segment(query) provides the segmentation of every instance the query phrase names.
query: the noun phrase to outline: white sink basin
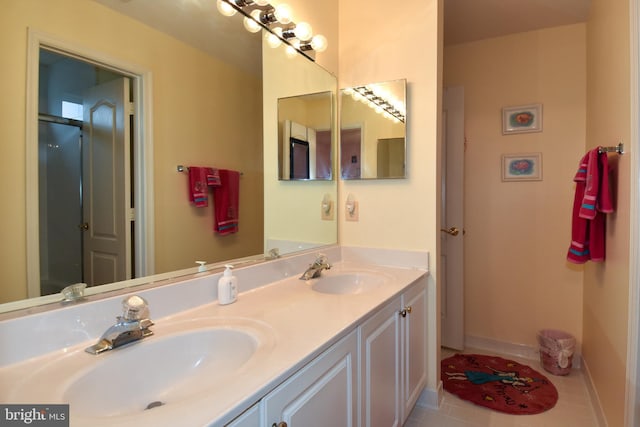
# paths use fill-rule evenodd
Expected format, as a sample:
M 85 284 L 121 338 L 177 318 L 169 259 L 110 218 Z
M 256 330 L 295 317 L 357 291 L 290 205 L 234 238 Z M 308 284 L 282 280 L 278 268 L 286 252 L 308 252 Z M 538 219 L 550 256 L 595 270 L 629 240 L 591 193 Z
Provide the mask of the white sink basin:
M 311 286 L 312 290 L 322 293 L 333 294 L 358 294 L 372 290 L 384 284 L 388 279 L 385 275 L 375 272 L 355 271 L 351 272 L 347 271 L 343 271 L 335 273 L 326 272 L 319 278 L 314 280 Z
M 70 403 L 72 419 L 85 422 L 112 419 L 115 423 L 119 418 L 140 415 L 173 404 L 200 397 L 210 389 L 223 389 L 238 373 L 247 369 L 274 346 L 274 339 L 269 327 L 263 324 L 245 319 L 229 319 L 202 318 L 173 324 L 169 326 L 157 325 L 153 326 L 154 335 L 132 344 L 97 355 L 91 355 L 80 349 L 60 357 L 48 363 L 19 385 L 13 394 L 14 398 L 19 399 L 21 388 L 34 400 L 33 390 L 38 390 L 37 401 Z

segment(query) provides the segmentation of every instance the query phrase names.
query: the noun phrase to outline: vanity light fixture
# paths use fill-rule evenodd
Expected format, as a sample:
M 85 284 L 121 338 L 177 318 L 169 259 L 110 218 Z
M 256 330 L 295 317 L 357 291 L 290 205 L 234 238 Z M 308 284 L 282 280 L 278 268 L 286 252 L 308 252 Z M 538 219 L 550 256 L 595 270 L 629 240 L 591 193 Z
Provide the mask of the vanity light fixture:
M 366 103 L 377 112 L 384 115 L 385 117 L 398 122 L 405 123 L 405 119 L 404 107 L 400 101 L 394 101 L 387 95 L 376 92 L 367 86 L 356 86 L 346 90 L 346 93 L 351 95 L 356 101 L 362 101 Z
M 217 0 L 217 9 L 223 16 L 232 16 L 238 12 L 244 15 L 243 25 L 248 32 L 256 33 L 263 29 L 268 31 L 265 37 L 269 46 L 274 48 L 278 47 L 284 42 L 287 46 L 286 54 L 294 57 L 296 53 L 300 53 L 309 59 L 315 62 L 315 53 L 325 51 L 327 47 L 327 38 L 321 35 L 313 35 L 311 25 L 305 22 L 301 22 L 297 24 L 292 21 L 292 12 L 290 7 L 284 3 L 274 7 L 265 0 Z

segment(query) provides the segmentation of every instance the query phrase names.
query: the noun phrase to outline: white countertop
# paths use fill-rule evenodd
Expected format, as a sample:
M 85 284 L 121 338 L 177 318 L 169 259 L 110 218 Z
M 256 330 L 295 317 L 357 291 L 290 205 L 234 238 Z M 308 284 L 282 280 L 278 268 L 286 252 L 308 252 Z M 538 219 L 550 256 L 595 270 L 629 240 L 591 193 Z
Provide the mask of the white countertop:
M 212 389 L 196 398 L 167 404 L 136 415 L 87 420 L 74 416 L 73 402 L 38 402 L 37 392 L 29 395 L 31 387 L 21 387 L 22 380 L 52 358 L 80 352 L 93 341 L 88 341 L 18 363 L 0 368 L 0 403 L 71 403 L 71 425 L 114 426 L 152 426 L 165 425 L 198 426 L 206 425 L 221 426 L 228 422 L 342 337 L 352 330 L 374 311 L 427 273 L 426 269 L 388 267 L 347 261 L 335 263 L 331 270 L 322 274 L 330 275 L 349 270 L 373 270 L 391 278 L 384 285 L 358 294 L 337 295 L 320 293 L 312 290 L 310 283 L 291 277 L 240 293 L 238 302 L 220 307 L 215 301 L 161 318 L 153 318 L 155 324 L 152 328 L 156 336 L 161 336 L 177 322 L 201 318 L 247 319 L 263 324 L 273 338 L 271 350 L 261 355 L 260 359 L 245 369 L 222 389 Z M 107 352 L 98 356 L 86 355 L 88 363 L 92 363 L 95 357 L 107 358 L 111 355 Z M 150 359 L 140 363 L 155 363 Z

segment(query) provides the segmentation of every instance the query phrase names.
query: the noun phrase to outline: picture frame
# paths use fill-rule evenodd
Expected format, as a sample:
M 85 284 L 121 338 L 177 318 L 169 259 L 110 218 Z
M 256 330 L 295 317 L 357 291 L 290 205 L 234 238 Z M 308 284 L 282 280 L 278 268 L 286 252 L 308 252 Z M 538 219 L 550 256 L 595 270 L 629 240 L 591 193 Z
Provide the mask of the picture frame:
M 504 107 L 502 110 L 502 131 L 503 135 L 538 132 L 542 131 L 543 116 L 542 109 L 542 104 L 531 104 L 522 106 Z
M 524 153 L 502 154 L 502 182 L 517 181 L 542 181 L 542 153 L 538 152 L 539 153 Z

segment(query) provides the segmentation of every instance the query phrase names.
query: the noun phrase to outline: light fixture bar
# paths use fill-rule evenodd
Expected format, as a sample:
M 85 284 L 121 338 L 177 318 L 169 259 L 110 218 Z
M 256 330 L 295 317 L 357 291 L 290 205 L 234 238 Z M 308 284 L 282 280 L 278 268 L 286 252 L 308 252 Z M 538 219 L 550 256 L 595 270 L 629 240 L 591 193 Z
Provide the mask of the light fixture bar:
M 289 20 L 281 22 L 277 19 L 276 12 L 276 8 L 264 1 L 259 2 L 252 0 L 220 0 L 244 16 L 244 19 L 252 21 L 251 25 L 255 24 L 264 29 L 301 54 L 310 60 L 315 62 L 315 56 L 317 51 L 313 43 L 306 41 L 298 40 L 295 32 L 296 24 Z M 326 44 L 326 39 L 320 36 L 324 41 L 323 51 Z
M 378 108 L 390 115 L 400 122 L 405 123 L 405 114 L 393 106 L 391 102 L 374 93 L 371 89 L 366 86 L 358 86 L 351 89 L 357 93 L 369 103 L 372 108 Z

